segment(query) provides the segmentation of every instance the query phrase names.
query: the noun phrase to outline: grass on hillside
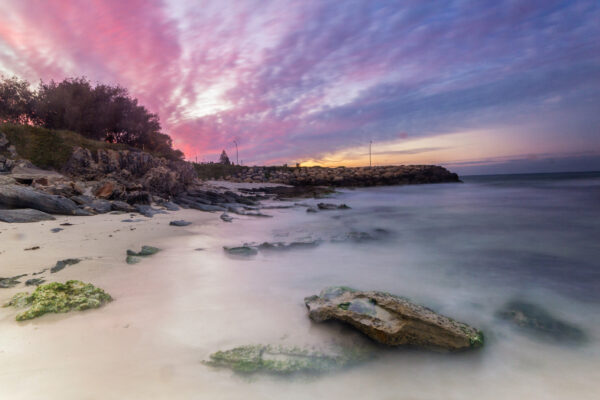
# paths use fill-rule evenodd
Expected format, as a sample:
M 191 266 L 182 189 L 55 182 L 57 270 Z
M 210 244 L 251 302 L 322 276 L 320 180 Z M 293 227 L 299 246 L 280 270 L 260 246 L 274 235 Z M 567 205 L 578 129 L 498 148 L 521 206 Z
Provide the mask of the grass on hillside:
M 52 130 L 44 128 L 27 125 L 20 125 L 8 123 L 4 123 L 0 125 L 0 131 L 4 133 L 11 144 L 14 145 L 20 157 L 29 160 L 39 168 L 48 169 L 61 170 L 72 155 L 74 147 L 78 146 L 94 151 L 100 149 L 124 150 L 130 148 L 122 144 L 115 144 L 88 139 L 72 131 L 58 130 Z

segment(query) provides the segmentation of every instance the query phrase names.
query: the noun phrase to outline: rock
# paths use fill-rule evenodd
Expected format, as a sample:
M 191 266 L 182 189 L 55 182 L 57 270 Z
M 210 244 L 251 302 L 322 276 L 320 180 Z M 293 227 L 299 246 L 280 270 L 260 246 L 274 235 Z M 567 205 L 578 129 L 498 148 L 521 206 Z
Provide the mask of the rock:
M 9 208 L 29 208 L 34 209 L 51 214 L 76 215 L 89 215 L 89 213 L 79 209 L 73 201 L 64 197 L 55 195 L 51 195 L 36 191 L 31 188 L 15 185 L 0 186 L 0 205 Z
M 313 207 L 308 207 L 306 210 L 307 213 L 316 213 L 318 212 L 317 208 Z
M 132 212 L 136 211 L 136 208 L 132 206 L 125 202 L 116 200 L 111 203 L 111 210 L 116 211 L 128 212 Z
M 25 247 L 24 251 L 31 251 L 40 249 L 40 246 L 32 246 L 34 247 L 26 248 Z
M 180 209 L 180 207 L 176 204 L 172 202 L 168 201 L 161 204 L 163 207 L 169 211 L 179 211 Z
M 224 246 L 224 250 L 227 254 L 235 256 L 245 256 L 243 257 L 256 255 L 258 253 L 257 249 L 253 247 L 247 246 L 230 247 Z
M 232 222 L 233 220 L 233 218 L 229 215 L 227 213 L 223 213 L 222 215 L 221 213 L 220 219 L 224 221 L 225 222 Z
M 169 225 L 174 226 L 182 227 L 186 226 L 191 225 L 191 222 L 190 222 L 183 220 L 176 220 L 170 222 Z
M 373 291 L 364 292 L 345 287 L 330 287 L 323 290 L 319 296 L 313 296 L 305 298 L 305 304 L 309 311 L 309 317 L 316 322 L 320 322 L 332 319 L 350 324 L 377 342 L 392 346 L 407 345 L 433 349 L 454 351 L 483 346 L 483 333 L 475 328 L 438 314 L 427 308 L 413 303 L 406 299 L 386 293 Z
M 0 288 L 10 288 L 15 286 L 20 283 L 19 279 L 27 275 L 28 274 L 23 274 L 17 276 L 6 278 L 1 278 L 0 276 Z
M 74 202 L 79 205 L 90 205 L 94 200 L 94 198 L 90 196 L 84 195 L 75 195 L 77 196 L 72 196 L 70 199 Z
M 36 222 L 50 220 L 55 220 L 55 218 L 51 215 L 38 210 L 32 209 L 14 209 L 10 210 L 0 210 L 0 221 L 10 223 L 23 223 Z
M 136 209 L 136 211 L 145 216 L 151 219 L 154 215 L 159 214 L 166 214 L 166 212 L 162 210 L 156 209 L 148 205 L 139 204 L 133 205 Z
M 90 208 L 95 212 L 101 214 L 107 213 L 111 211 L 112 209 L 112 204 L 110 201 L 102 199 L 94 199 L 89 205 Z
M 259 251 L 281 251 L 301 249 L 308 249 L 317 247 L 321 242 L 320 240 L 308 240 L 306 241 L 299 241 L 287 243 L 283 242 L 264 242 L 258 246 Z
M 159 252 L 161 249 L 151 246 L 143 245 L 140 252 L 136 252 L 131 250 L 127 250 L 127 255 L 126 262 L 129 264 L 135 264 L 140 262 L 143 258 L 151 256 Z
M 322 210 L 326 210 L 345 209 L 350 209 L 350 207 L 345 204 L 335 205 L 337 204 L 327 203 L 318 203 L 317 205 L 318 209 Z
M 236 372 L 248 374 L 253 373 L 263 373 L 285 375 L 295 373 L 308 373 L 312 374 L 330 372 L 366 361 L 374 357 L 374 351 L 368 347 L 341 348 L 326 352 L 319 352 L 309 348 L 289 347 L 262 345 L 248 345 L 238 347 L 225 351 L 219 351 L 210 355 L 210 360 L 204 363 L 208 366 L 229 368 Z
M 541 338 L 557 342 L 572 343 L 581 343 L 586 341 L 586 336 L 583 330 L 566 322 L 553 317 L 548 311 L 541 307 L 534 304 L 518 300 L 514 300 L 507 303 L 502 309 L 497 312 L 497 316 L 514 324 L 525 332 L 536 335 Z
M 126 194 L 126 202 L 133 205 L 142 204 L 150 205 L 151 201 L 151 196 L 149 192 L 141 191 L 133 191 Z
M 142 222 L 145 220 L 141 219 L 125 219 L 120 222 L 133 223 Z
M 104 199 L 109 199 L 112 195 L 115 190 L 115 183 L 113 182 L 105 182 L 99 187 L 95 190 L 94 195 L 97 197 Z
M 26 292 L 16 294 L 4 307 L 12 306 L 18 308 L 30 307 L 28 309 L 16 315 L 16 321 L 22 321 L 32 319 L 43 315 L 47 313 L 64 313 L 75 310 L 80 311 L 94 308 L 98 308 L 107 303 L 112 301 L 112 297 L 101 289 L 95 287 L 91 284 L 87 284 L 80 281 L 70 280 L 65 283 L 54 282 L 38 286 L 32 294 Z
M 364 243 L 384 240 L 389 238 L 391 234 L 388 230 L 377 228 L 370 232 L 358 231 L 351 231 L 341 235 L 336 235 L 330 240 L 335 243 L 348 242 L 360 243 Z
M 54 267 L 53 266 L 50 270 L 51 273 L 55 273 L 67 267 L 65 266 L 78 264 L 81 260 L 79 259 L 66 259 L 57 262 Z
M 45 282 L 45 280 L 41 278 L 31 278 L 33 279 L 28 279 L 25 283 L 26 286 L 34 286 L 32 285 L 38 286 Z
M 58 228 L 58 227 L 56 228 L 52 228 L 50 231 L 53 233 L 57 233 L 64 230 L 63 228 Z

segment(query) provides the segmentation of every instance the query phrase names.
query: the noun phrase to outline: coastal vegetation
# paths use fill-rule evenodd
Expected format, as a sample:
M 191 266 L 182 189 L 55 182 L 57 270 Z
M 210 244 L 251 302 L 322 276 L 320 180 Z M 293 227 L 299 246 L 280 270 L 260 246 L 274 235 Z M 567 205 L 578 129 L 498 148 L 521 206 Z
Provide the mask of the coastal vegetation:
M 60 131 L 66 130 L 76 132 L 85 138 L 97 141 L 122 144 L 144 150 L 169 159 L 177 160 L 183 158 L 183 153 L 172 148 L 172 139 L 162 131 L 158 115 L 150 112 L 128 93 L 127 89 L 117 85 L 93 84 L 85 77 L 67 78 L 60 82 L 41 82 L 35 91 L 27 81 L 15 77 L 7 78 L 1 77 L 0 82 L 0 122 L 37 126 Z M 69 139 L 63 135 L 62 139 Z

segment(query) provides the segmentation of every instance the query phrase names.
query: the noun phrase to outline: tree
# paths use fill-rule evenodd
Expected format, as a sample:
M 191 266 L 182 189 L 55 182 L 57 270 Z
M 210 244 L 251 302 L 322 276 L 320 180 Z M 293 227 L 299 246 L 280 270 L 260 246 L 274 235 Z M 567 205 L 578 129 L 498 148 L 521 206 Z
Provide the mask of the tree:
M 225 150 L 223 150 L 220 156 L 219 163 L 222 164 L 227 165 L 231 165 L 229 158 L 226 153 Z
M 0 84 L 0 122 L 10 122 L 19 124 L 23 124 L 31 122 L 35 119 L 34 111 L 34 106 L 36 98 L 35 94 L 31 89 L 28 82 L 20 79 L 16 77 L 8 78 L 1 77 Z

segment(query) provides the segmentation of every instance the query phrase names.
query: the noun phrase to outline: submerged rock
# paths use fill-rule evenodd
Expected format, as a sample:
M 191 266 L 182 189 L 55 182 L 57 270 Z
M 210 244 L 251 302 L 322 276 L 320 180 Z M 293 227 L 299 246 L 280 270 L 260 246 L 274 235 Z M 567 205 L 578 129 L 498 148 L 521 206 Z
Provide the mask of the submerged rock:
M 264 373 L 285 375 L 295 373 L 306 373 L 317 374 L 331 371 L 363 362 L 373 357 L 373 350 L 365 347 L 345 348 L 336 352 L 324 353 L 305 348 L 262 345 L 249 345 L 237 347 L 226 351 L 219 351 L 210 355 L 210 360 L 204 363 L 211 366 L 229 368 L 238 373 Z
M 54 282 L 38 286 L 32 294 L 25 292 L 16 294 L 4 307 L 12 306 L 18 308 L 30 307 L 16 316 L 16 321 L 22 321 L 32 319 L 47 313 L 64 313 L 75 310 L 80 311 L 88 309 L 97 308 L 108 302 L 112 301 L 112 297 L 101 289 L 77 280 L 70 280 L 65 283 Z
M 56 263 L 55 266 L 50 269 L 50 273 L 55 273 L 67 267 L 65 266 L 78 264 L 81 260 L 79 259 L 64 259 L 66 260 L 61 260 Z
M 23 275 L 13 276 L 15 277 L 1 278 L 0 276 L 0 288 L 10 288 L 15 286 L 20 283 L 19 279 L 27 275 L 28 274 L 21 274 Z
M 145 257 L 151 256 L 159 252 L 160 250 L 159 248 L 143 245 L 140 252 L 135 252 L 131 250 L 127 250 L 127 255 L 126 262 L 129 264 L 134 264 L 138 263 Z
M 61 228 L 55 227 L 57 228 L 52 228 L 50 231 L 53 233 L 57 233 L 64 230 L 65 229 Z
M 0 210 L 0 221 L 10 223 L 23 223 L 36 222 L 48 220 L 55 220 L 55 218 L 51 215 L 41 211 L 33 209 L 15 209 L 11 210 Z
M 247 246 L 243 246 L 231 247 L 223 246 L 224 250 L 227 254 L 237 256 L 252 256 L 257 254 L 258 252 L 256 248 L 255 247 Z
M 191 225 L 191 222 L 190 222 L 183 220 L 176 220 L 170 222 L 169 225 L 174 226 L 182 227 L 186 226 Z
M 317 205 L 318 209 L 322 210 L 326 210 L 345 209 L 350 209 L 350 207 L 345 204 L 340 204 L 338 205 L 330 203 L 318 203 Z
M 45 282 L 45 280 L 41 278 L 31 278 L 33 279 L 28 279 L 25 283 L 26 286 L 34 286 L 32 285 L 38 286 L 43 283 Z
M 283 251 L 288 250 L 303 249 L 314 248 L 321 244 L 321 240 L 307 240 L 305 241 L 298 241 L 286 243 L 284 242 L 264 242 L 256 247 L 261 251 Z
M 364 292 L 345 287 L 330 287 L 323 290 L 319 296 L 313 296 L 305 298 L 305 304 L 309 311 L 309 317 L 316 322 L 320 322 L 332 319 L 350 324 L 377 342 L 393 346 L 408 345 L 441 350 L 460 350 L 483 346 L 483 333 L 475 328 L 438 314 L 427 308 L 413 303 L 406 299 L 386 293 L 374 291 Z
M 523 330 L 530 333 L 535 334 L 543 338 L 558 342 L 563 342 L 580 343 L 586 341 L 586 335 L 581 329 L 566 322 L 553 317 L 548 311 L 541 307 L 527 302 L 517 300 L 513 300 L 506 304 L 502 309 L 497 312 L 497 316 L 511 322 Z

